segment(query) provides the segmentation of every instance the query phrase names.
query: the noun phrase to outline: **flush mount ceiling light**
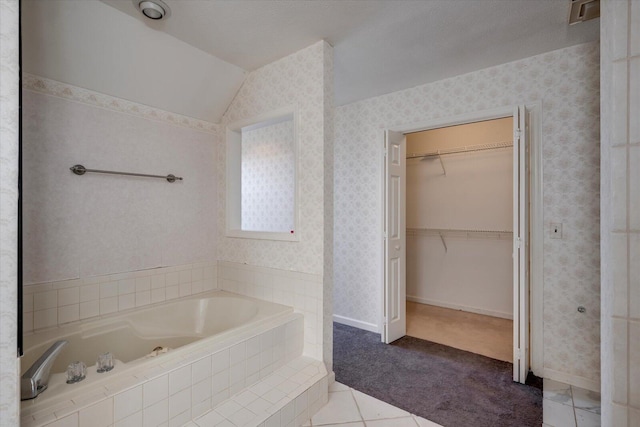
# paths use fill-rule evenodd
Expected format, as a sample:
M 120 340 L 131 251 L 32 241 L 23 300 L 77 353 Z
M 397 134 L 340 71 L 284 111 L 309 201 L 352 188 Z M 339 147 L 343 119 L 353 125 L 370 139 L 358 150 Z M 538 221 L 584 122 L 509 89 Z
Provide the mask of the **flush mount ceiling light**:
M 158 21 L 169 18 L 171 14 L 171 10 L 163 1 L 159 0 L 133 0 L 134 6 L 146 17 L 150 19 Z

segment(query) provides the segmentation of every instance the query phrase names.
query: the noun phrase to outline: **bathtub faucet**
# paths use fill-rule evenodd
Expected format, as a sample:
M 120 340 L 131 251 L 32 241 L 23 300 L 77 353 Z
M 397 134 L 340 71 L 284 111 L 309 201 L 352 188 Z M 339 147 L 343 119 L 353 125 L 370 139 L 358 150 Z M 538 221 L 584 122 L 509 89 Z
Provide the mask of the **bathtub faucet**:
M 47 388 L 50 374 L 50 370 L 56 358 L 62 350 L 69 342 L 65 340 L 55 342 L 21 377 L 21 400 L 28 400 L 36 397 Z

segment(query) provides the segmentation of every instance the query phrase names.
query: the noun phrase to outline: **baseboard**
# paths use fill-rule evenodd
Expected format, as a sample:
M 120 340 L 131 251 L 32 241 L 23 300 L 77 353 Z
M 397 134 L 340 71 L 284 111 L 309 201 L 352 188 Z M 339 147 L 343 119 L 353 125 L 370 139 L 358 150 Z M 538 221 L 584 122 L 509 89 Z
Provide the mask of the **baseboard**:
M 336 372 L 332 371 L 328 374 L 328 385 L 330 386 L 335 383 L 335 373 Z
M 506 319 L 513 320 L 513 316 L 512 314 L 495 311 L 455 304 L 446 303 L 439 301 L 412 296 L 407 295 L 406 299 L 409 301 L 424 304 L 453 309 L 479 314 Z
M 600 393 L 600 381 L 596 381 L 583 377 L 564 373 L 547 368 L 544 368 L 544 373 L 543 377 L 568 384 L 585 389 Z
M 380 333 L 377 325 L 342 316 L 334 314 L 333 317 L 334 322 L 354 327 L 376 333 Z

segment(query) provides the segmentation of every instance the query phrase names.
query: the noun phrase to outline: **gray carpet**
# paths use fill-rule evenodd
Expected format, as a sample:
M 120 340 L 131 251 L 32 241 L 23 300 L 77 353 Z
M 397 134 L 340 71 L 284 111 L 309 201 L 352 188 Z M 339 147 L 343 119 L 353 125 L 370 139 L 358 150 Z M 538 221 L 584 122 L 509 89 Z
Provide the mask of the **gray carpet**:
M 389 345 L 380 342 L 380 335 L 340 324 L 334 324 L 334 369 L 337 381 L 412 413 L 448 427 L 499 427 L 503 426 L 538 427 L 542 424 L 542 390 L 532 386 L 512 383 L 512 364 L 412 337 L 405 337 Z

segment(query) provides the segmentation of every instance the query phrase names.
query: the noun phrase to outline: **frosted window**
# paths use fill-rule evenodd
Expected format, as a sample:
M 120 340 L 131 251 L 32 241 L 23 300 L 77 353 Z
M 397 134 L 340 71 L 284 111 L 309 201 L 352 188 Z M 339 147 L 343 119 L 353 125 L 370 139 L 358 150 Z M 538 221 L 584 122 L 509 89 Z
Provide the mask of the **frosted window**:
M 290 232 L 294 230 L 295 156 L 293 119 L 260 127 L 254 126 L 242 130 L 241 149 L 241 229 L 247 231 Z

